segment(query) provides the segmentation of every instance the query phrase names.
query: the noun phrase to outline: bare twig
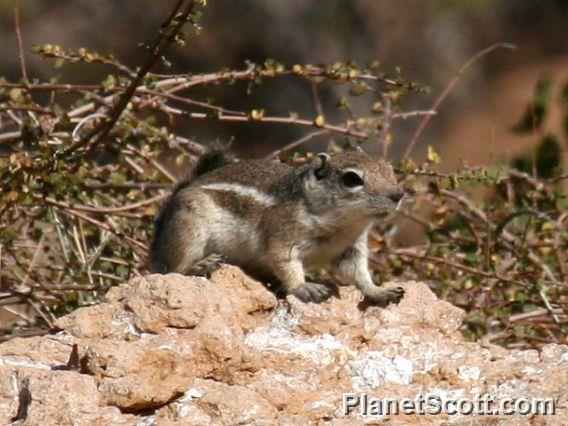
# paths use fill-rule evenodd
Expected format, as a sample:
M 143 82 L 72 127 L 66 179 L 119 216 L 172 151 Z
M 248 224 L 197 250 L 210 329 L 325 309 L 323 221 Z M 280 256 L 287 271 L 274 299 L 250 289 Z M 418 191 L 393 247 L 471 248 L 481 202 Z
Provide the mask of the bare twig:
M 61 211 L 69 215 L 83 219 L 88 222 L 96 226 L 101 229 L 108 231 L 120 238 L 146 251 L 146 245 L 139 241 L 133 238 L 124 235 L 124 233 L 117 230 L 108 225 L 78 211 L 70 208 L 64 203 L 59 202 L 51 199 L 44 198 L 43 200 L 48 204 L 61 209 Z
M 297 148 L 302 145 L 310 141 L 315 138 L 329 134 L 330 131 L 326 129 L 322 130 L 318 130 L 308 134 L 297 140 L 290 143 L 279 149 L 273 152 L 264 158 L 268 160 L 272 160 L 277 158 L 284 153 L 293 149 Z
M 15 0 L 13 5 L 14 23 L 17 40 L 18 54 L 20 62 L 20 66 L 23 79 L 27 81 L 28 77 L 26 69 L 25 57 L 24 54 L 22 37 L 21 32 L 20 19 L 19 8 L 17 0 Z
M 254 118 L 241 116 L 225 115 L 213 116 L 202 113 L 194 113 L 170 107 L 162 107 L 163 111 L 173 115 L 178 115 L 189 119 L 212 120 L 216 120 L 224 122 L 238 122 L 242 123 L 255 122 L 272 124 L 293 125 L 298 126 L 322 128 L 333 132 L 355 137 L 361 140 L 369 139 L 370 135 L 360 131 L 351 129 L 350 127 L 337 125 L 325 124 L 319 124 L 314 121 L 292 117 L 285 117 L 265 116 Z
M 530 312 L 518 314 L 511 315 L 509 318 L 509 322 L 513 323 L 527 320 L 539 317 L 551 315 L 548 309 L 537 309 Z M 560 309 L 553 309 L 553 313 L 560 315 L 564 312 Z
M 6 106 L 0 106 L 0 112 L 19 111 L 34 112 L 41 113 L 41 114 L 54 116 L 55 114 L 53 111 L 47 108 L 43 108 L 35 106 L 21 106 L 10 105 Z
M 49 329 L 41 328 L 32 329 L 23 331 L 15 331 L 13 334 L 11 329 L 7 334 L 0 334 L 0 342 L 8 340 L 15 337 L 24 337 L 41 336 L 49 333 Z M 18 419 L 17 415 L 14 419 Z
M 458 82 L 464 72 L 471 66 L 484 56 L 499 48 L 516 49 L 515 45 L 508 43 L 496 43 L 480 51 L 473 56 L 460 68 L 455 76 L 449 83 L 441 94 L 437 97 L 432 105 L 431 110 L 438 112 L 440 106 Z M 424 130 L 433 116 L 428 115 L 423 118 L 413 136 L 404 154 L 405 157 L 408 157 L 414 148 Z
M 62 201 L 57 201 L 49 197 L 42 199 L 47 202 L 58 207 L 62 208 L 91 213 L 102 214 L 116 213 L 134 210 L 153 204 L 162 200 L 170 194 L 166 194 L 157 195 L 145 200 L 123 206 L 113 207 L 94 207 L 74 204 Z
M 40 240 L 32 258 L 32 260 L 29 266 L 25 276 L 22 281 L 21 284 L 22 287 L 25 287 L 30 276 L 34 268 L 35 268 L 41 257 L 43 248 L 44 248 L 45 234 L 42 233 Z
M 429 255 L 425 253 L 419 253 L 412 249 L 394 249 L 390 252 L 395 255 L 408 257 L 425 260 L 436 263 L 447 265 L 453 268 L 476 275 L 479 275 L 488 278 L 492 278 L 504 282 L 518 282 L 510 277 L 507 277 L 497 273 L 491 273 L 461 264 L 447 259 Z
M 392 116 L 391 103 L 391 97 L 387 94 L 383 94 L 384 107 L 384 111 L 383 116 L 382 127 L 380 130 L 380 135 L 379 139 L 382 146 L 382 156 L 386 159 L 388 155 L 388 151 L 391 141 L 391 136 L 390 132 Z
M 324 117 L 324 113 L 321 101 L 319 94 L 318 86 L 316 82 L 312 82 L 311 86 L 311 90 L 317 115 Z

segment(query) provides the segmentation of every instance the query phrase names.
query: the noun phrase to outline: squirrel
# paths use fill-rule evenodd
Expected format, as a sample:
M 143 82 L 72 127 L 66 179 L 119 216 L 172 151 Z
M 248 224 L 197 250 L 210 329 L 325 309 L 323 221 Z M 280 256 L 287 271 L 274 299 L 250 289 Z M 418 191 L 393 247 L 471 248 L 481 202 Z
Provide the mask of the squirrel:
M 201 156 L 187 178 L 179 183 L 155 219 L 155 229 L 149 252 L 150 270 L 156 273 L 176 272 L 187 275 L 208 275 L 224 262 L 238 266 L 246 273 L 262 282 L 277 283 L 285 294 L 292 294 L 304 302 L 321 302 L 336 293 L 337 289 L 326 284 L 306 281 L 305 271 L 318 266 L 331 265 L 334 276 L 359 288 L 368 303 L 384 306 L 399 302 L 405 293 L 401 287 L 385 289 L 374 284 L 368 266 L 368 233 L 374 221 L 391 213 L 399 206 L 404 194 L 396 180 L 391 166 L 385 160 L 373 158 L 361 151 L 345 152 L 331 156 L 326 153 L 318 153 L 311 162 L 298 167 L 261 160 L 232 160 L 222 150 L 212 149 Z

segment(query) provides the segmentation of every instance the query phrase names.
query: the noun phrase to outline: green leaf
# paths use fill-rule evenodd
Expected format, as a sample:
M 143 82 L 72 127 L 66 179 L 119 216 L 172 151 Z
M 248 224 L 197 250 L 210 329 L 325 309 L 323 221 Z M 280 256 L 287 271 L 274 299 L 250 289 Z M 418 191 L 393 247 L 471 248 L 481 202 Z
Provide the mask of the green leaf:
M 559 143 L 556 137 L 552 135 L 547 135 L 542 140 L 537 150 L 536 161 L 537 176 L 544 178 L 550 178 L 559 175 L 561 171 L 561 155 L 562 155 Z
M 562 88 L 560 98 L 563 105 L 566 109 L 568 113 L 568 82 L 566 82 Z
M 548 108 L 552 84 L 551 78 L 544 76 L 537 83 L 534 92 L 534 97 L 527 109 L 521 120 L 514 126 L 512 130 L 518 133 L 527 133 L 539 128 L 542 124 Z
M 369 90 L 369 87 L 363 82 L 359 82 L 359 83 L 352 85 L 349 89 L 349 94 L 352 96 L 359 96 L 365 93 Z
M 563 119 L 562 117 L 563 123 L 563 128 L 566 139 L 568 142 L 568 81 L 563 87 L 561 93 L 560 99 L 564 110 L 563 113 Z

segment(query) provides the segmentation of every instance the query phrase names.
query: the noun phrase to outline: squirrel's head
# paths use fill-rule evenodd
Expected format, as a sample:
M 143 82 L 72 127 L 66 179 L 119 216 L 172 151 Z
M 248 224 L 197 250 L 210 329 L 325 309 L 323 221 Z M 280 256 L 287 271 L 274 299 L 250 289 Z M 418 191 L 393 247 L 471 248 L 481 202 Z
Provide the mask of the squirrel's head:
M 311 163 L 304 168 L 302 175 L 303 183 L 302 187 L 304 196 L 310 210 L 320 213 L 327 211 L 337 213 L 346 220 L 362 221 L 385 216 L 397 209 L 404 194 L 397 182 L 390 163 L 378 158 L 373 158 L 362 152 L 347 152 L 331 156 L 325 153 L 319 153 Z

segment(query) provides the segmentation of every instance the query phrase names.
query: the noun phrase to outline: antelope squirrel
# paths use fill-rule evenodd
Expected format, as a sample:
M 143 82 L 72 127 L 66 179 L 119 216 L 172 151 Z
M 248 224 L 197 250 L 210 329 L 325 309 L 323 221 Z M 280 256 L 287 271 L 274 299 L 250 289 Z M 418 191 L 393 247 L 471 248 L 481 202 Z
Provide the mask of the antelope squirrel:
M 331 156 L 325 153 L 318 154 L 312 162 L 296 168 L 285 164 L 259 160 L 231 161 L 221 150 L 211 150 L 200 158 L 189 177 L 178 185 L 156 219 L 154 235 L 150 250 L 150 270 L 159 273 L 175 272 L 190 275 L 198 275 L 213 271 L 223 261 L 240 267 L 248 274 L 264 282 L 277 282 L 286 294 L 292 294 L 305 302 L 321 302 L 332 295 L 334 288 L 320 283 L 306 282 L 305 270 L 322 265 L 332 265 L 334 273 L 343 281 L 358 287 L 370 303 L 384 305 L 399 301 L 404 294 L 402 287 L 387 289 L 374 285 L 368 266 L 368 233 L 373 221 L 394 211 L 403 195 L 390 165 L 381 159 L 372 158 L 362 152 L 347 152 Z

